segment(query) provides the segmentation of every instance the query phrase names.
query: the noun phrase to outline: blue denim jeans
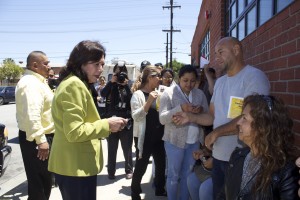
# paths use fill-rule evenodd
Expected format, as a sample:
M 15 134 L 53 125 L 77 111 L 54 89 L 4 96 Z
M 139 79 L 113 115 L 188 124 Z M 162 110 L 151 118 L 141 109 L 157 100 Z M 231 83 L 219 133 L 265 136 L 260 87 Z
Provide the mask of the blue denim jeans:
M 194 172 L 188 176 L 187 182 L 188 188 L 190 194 L 191 200 L 213 200 L 213 192 L 212 179 L 210 178 L 206 180 L 203 182 L 202 183 Z
M 213 191 L 214 199 L 216 199 L 219 193 L 222 189 L 224 187 L 224 183 L 225 173 L 229 165 L 227 161 L 224 161 L 218 160 L 214 158 L 213 160 L 212 177 L 213 187 Z
M 199 149 L 199 142 L 192 144 L 186 144 L 184 148 L 180 148 L 168 142 L 165 142 L 165 148 L 167 156 L 167 164 L 168 168 L 167 173 L 167 191 L 169 200 L 189 200 L 189 192 L 187 186 L 187 177 L 191 172 L 194 165 L 195 161 L 192 154 L 195 150 Z M 180 188 L 180 191 L 177 189 Z
M 205 180 L 201 185 L 199 189 L 199 199 L 202 200 L 213 200 L 213 189 L 212 178 L 208 178 L 210 179 Z

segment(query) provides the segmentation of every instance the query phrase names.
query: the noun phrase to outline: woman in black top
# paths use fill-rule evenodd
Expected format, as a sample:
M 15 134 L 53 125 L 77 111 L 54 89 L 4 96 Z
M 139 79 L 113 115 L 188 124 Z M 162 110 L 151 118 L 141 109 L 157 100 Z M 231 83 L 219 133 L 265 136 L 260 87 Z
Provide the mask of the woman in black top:
M 155 162 L 155 174 L 154 183 L 156 190 L 155 192 L 156 196 L 166 196 L 166 192 L 164 188 L 165 184 L 165 156 L 164 141 L 163 143 L 162 138 L 164 131 L 164 126 L 160 125 L 159 118 L 157 108 L 156 101 L 158 94 L 154 89 L 158 87 L 160 80 L 160 74 L 155 66 L 147 66 L 143 71 L 143 72 L 140 90 L 137 90 L 133 95 L 131 101 L 132 115 L 135 125 L 133 126 L 139 130 L 138 143 L 138 150 L 139 150 L 137 158 L 134 172 L 131 185 L 131 194 L 132 200 L 141 200 L 140 193 L 142 193 L 141 185 L 141 181 L 144 174 L 147 168 L 149 161 L 150 156 L 152 155 Z

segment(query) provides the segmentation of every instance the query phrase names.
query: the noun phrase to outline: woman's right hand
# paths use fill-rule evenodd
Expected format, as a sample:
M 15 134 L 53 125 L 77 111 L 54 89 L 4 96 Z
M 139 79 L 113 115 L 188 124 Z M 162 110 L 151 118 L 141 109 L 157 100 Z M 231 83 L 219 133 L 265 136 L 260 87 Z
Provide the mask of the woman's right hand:
M 199 160 L 204 154 L 204 152 L 200 149 L 197 150 L 193 152 L 193 157 L 195 160 Z
M 107 119 L 109 124 L 110 131 L 113 133 L 114 132 L 118 132 L 124 129 L 125 126 L 127 125 L 128 119 L 127 119 L 120 117 L 111 117 Z
M 209 158 L 205 161 L 203 162 L 203 166 L 208 169 L 212 169 L 213 165 L 213 158 L 211 157 Z
M 151 104 L 154 100 L 156 100 L 158 96 L 158 93 L 155 91 L 153 91 L 149 93 L 149 96 L 147 102 L 148 100 Z
M 158 95 L 159 94 L 155 91 L 151 91 L 153 92 L 150 92 L 147 100 L 145 104 L 144 105 L 144 111 L 147 113 L 149 110 L 154 100 L 157 99 Z
M 181 108 L 183 112 L 192 112 L 194 108 L 194 106 L 190 103 L 183 103 L 185 104 L 181 104 Z
M 181 108 L 183 112 L 188 112 L 196 114 L 201 113 L 203 111 L 203 107 L 201 106 L 196 106 L 190 103 L 183 103 L 185 104 L 181 104 Z
M 203 107 L 201 106 L 193 106 L 193 107 L 191 112 L 195 114 L 201 113 L 203 111 Z

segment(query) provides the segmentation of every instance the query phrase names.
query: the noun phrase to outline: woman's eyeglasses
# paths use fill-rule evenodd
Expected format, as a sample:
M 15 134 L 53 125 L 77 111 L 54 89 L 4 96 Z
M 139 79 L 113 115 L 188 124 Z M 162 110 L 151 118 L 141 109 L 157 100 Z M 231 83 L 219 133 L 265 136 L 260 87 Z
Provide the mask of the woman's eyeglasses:
M 162 76 L 158 73 L 154 74 L 151 74 L 152 77 L 156 77 L 160 78 Z
M 173 77 L 162 77 L 164 80 L 168 80 L 172 81 L 173 79 Z

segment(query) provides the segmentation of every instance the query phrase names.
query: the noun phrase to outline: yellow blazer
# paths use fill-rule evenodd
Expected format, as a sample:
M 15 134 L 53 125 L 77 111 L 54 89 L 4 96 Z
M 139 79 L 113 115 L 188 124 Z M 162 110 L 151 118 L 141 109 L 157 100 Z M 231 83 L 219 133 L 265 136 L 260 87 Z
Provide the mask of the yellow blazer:
M 85 84 L 76 76 L 70 75 L 64 80 L 60 84 L 55 93 L 52 104 L 52 112 L 55 128 L 55 134 L 51 149 L 48 167 L 49 171 L 62 175 L 69 176 L 89 176 L 96 175 L 103 169 L 103 155 L 100 137 L 101 138 L 109 136 L 109 125 L 107 119 L 103 119 L 101 120 L 96 108 L 90 92 Z

